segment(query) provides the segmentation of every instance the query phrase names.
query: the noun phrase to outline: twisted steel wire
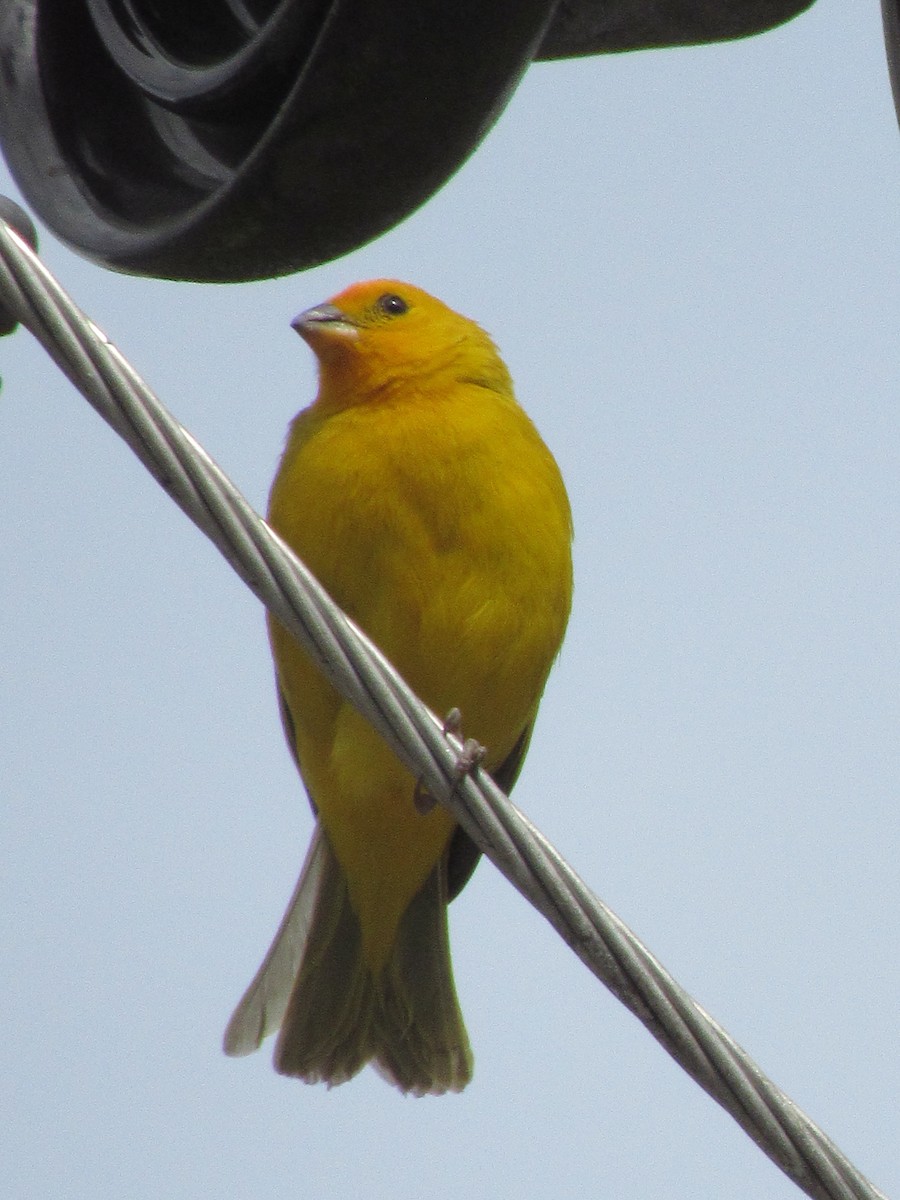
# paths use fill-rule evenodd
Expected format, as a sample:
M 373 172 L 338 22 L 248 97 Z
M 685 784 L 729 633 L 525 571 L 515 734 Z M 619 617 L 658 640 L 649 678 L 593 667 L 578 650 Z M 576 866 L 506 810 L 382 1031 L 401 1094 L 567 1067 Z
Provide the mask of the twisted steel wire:
M 308 651 L 338 690 L 368 719 L 436 799 L 447 806 L 493 863 L 552 925 L 584 963 L 645 1026 L 687 1073 L 734 1118 L 772 1161 L 814 1200 L 882 1200 L 886 1199 L 667 972 L 617 916 L 598 899 L 556 851 L 482 771 L 459 774 L 461 744 L 414 695 L 380 652 L 331 600 L 302 563 L 257 514 L 192 436 L 171 416 L 102 332 L 81 312 L 19 236 L 0 219 L 0 301 L 38 339 L 68 378 L 129 446 L 176 503 L 215 544 L 240 577 Z

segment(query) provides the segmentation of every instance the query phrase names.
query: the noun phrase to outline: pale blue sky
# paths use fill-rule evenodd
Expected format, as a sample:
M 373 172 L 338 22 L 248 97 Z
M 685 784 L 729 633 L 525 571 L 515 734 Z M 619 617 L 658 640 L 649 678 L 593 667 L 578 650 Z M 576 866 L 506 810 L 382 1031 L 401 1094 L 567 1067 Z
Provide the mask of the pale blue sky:
M 577 589 L 573 617 L 515 800 L 687 988 L 887 1194 L 900 1193 L 900 886 L 897 871 L 900 775 L 900 352 L 900 140 L 887 77 L 877 4 L 817 0 L 810 12 L 775 32 L 736 44 L 534 66 L 477 154 L 429 204 L 388 236 L 332 265 L 278 282 L 219 288 L 132 279 L 101 271 L 42 235 L 46 263 L 258 507 L 263 505 L 289 416 L 313 396 L 314 363 L 288 321 L 352 280 L 384 274 L 415 281 L 481 322 L 500 344 L 526 406 L 559 459 L 574 503 Z M 370 1071 L 331 1093 L 277 1077 L 268 1054 L 231 1062 L 218 1049 L 225 1022 L 279 920 L 310 832 L 308 808 L 280 734 L 260 606 L 23 331 L 0 345 L 0 557 L 4 577 L 0 626 L 0 1005 L 6 1028 L 0 1051 L 0 1163 L 14 1199 L 169 1200 L 323 1197 L 600 1197 L 611 1200 L 781 1199 L 800 1194 L 592 977 L 491 866 L 483 864 L 450 915 L 457 985 L 477 1059 L 474 1084 L 460 1097 L 404 1100 Z

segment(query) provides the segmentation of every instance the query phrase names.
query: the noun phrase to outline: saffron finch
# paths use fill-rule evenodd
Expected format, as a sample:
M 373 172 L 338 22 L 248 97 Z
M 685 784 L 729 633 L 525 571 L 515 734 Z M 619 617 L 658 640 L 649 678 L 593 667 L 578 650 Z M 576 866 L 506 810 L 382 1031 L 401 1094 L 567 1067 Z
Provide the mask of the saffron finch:
M 483 765 L 506 791 L 518 776 L 549 670 L 562 641 L 572 594 L 570 508 L 557 465 L 513 393 L 510 376 L 490 338 L 477 325 L 412 285 L 383 280 L 355 285 L 292 322 L 319 359 L 317 399 L 294 419 L 270 496 L 269 522 L 435 712 L 460 712 L 463 732 L 487 748 Z M 366 721 L 339 695 L 283 627 L 268 619 L 285 734 L 316 813 L 316 827 L 301 876 L 273 944 L 226 1030 L 225 1051 L 247 1054 L 280 1027 L 273 1063 L 280 1073 L 331 1085 L 346 1081 L 369 1062 L 400 1090 L 418 1095 L 462 1090 L 472 1075 L 472 1057 L 451 974 L 446 907 L 473 871 L 479 852 L 443 806 L 424 806 L 414 778 Z

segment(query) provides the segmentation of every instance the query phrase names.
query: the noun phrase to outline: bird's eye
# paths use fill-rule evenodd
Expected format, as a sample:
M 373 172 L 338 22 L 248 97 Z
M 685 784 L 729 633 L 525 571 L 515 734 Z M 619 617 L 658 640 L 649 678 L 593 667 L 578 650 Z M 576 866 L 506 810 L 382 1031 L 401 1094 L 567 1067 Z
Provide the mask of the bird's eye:
M 404 299 L 397 294 L 387 293 L 378 298 L 377 305 L 378 309 L 387 316 L 395 316 L 405 314 L 408 310 L 408 305 Z

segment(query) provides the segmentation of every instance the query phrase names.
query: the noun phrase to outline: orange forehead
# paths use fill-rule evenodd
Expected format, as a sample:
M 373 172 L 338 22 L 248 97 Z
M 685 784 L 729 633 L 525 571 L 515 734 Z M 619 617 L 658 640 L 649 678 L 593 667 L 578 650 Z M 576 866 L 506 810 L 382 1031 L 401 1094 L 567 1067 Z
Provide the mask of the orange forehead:
M 410 302 L 420 305 L 424 302 L 441 307 L 437 301 L 419 288 L 399 280 L 387 279 L 378 279 L 353 283 L 328 301 L 339 308 L 349 311 L 358 311 L 371 306 L 382 296 L 388 293 L 396 293 Z

